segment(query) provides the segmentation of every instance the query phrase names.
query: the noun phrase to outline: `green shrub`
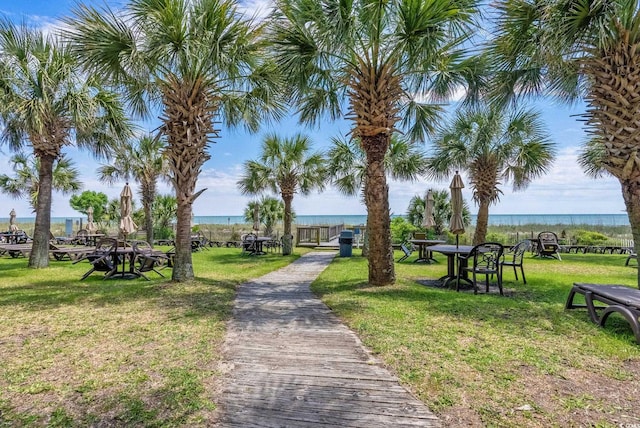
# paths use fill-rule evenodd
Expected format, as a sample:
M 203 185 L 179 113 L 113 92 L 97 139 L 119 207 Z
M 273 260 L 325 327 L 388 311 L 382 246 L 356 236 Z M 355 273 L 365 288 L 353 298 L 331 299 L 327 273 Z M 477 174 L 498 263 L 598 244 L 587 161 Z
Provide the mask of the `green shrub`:
M 600 245 L 604 243 L 608 240 L 607 236 L 601 233 L 592 231 L 582 230 L 577 230 L 574 235 L 576 243 L 580 245 Z
M 489 232 L 486 236 L 485 241 L 488 242 L 494 242 L 503 244 L 507 244 L 509 240 L 508 236 L 507 235 L 503 233 Z
M 404 217 L 394 217 L 391 222 L 391 228 L 392 242 L 395 244 L 399 244 L 405 242 L 411 238 L 413 234 L 418 228 L 413 225 L 407 221 Z
M 157 228 L 154 228 L 154 235 L 155 239 L 172 239 L 174 234 L 173 229 L 170 227 L 161 227 Z

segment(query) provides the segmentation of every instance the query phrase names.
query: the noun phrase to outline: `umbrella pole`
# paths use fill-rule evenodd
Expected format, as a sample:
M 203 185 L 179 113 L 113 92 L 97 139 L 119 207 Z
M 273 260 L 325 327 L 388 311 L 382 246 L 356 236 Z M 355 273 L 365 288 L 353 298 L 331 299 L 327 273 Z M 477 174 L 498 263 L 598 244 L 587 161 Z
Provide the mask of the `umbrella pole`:
M 460 283 L 459 281 L 460 279 L 460 275 L 459 268 L 460 270 L 459 259 L 459 254 L 456 250 L 455 254 L 455 260 L 456 280 L 456 291 L 460 290 L 459 289 Z M 460 235 L 456 234 L 456 249 L 457 251 L 459 247 L 459 236 Z

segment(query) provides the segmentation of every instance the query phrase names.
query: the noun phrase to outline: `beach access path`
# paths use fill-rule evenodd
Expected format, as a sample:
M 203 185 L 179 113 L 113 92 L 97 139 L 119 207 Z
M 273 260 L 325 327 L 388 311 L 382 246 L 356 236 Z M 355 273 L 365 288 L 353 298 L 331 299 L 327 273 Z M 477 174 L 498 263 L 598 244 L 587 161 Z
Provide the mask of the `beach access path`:
M 335 252 L 319 251 L 306 254 L 288 266 L 241 285 L 238 290 L 233 317 L 229 325 L 224 347 L 225 371 L 216 426 L 225 427 L 359 427 L 367 428 L 388 427 L 440 427 L 439 421 L 422 402 L 413 397 L 383 365 L 361 343 L 355 333 L 344 326 L 328 307 L 312 294 L 309 287 L 311 283 L 335 257 Z

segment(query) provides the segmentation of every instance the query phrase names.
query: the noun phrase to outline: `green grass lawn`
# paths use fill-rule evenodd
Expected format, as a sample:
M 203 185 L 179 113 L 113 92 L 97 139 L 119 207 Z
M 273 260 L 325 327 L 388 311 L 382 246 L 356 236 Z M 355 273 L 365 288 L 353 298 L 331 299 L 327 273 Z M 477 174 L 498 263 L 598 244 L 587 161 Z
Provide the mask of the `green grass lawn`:
M 312 287 L 412 391 L 433 409 L 447 426 L 606 426 L 617 427 L 640 423 L 640 409 L 636 403 L 640 392 L 640 349 L 625 321 L 617 316 L 605 330 L 591 323 L 585 310 L 564 311 L 564 302 L 573 281 L 636 285 L 636 267 L 624 267 L 625 255 L 563 254 L 563 261 L 525 258 L 528 285 L 514 281 L 513 271 L 505 272 L 506 297 L 447 290 L 420 285 L 417 281 L 441 277 L 447 269 L 442 255 L 439 263 L 430 265 L 405 262 L 396 264 L 398 284 L 379 288 L 366 286 L 367 262 L 355 251 L 352 258 L 337 258 Z M 52 262 L 50 269 L 27 270 L 25 259 L 0 258 L 0 426 L 211 426 L 220 379 L 221 347 L 237 284 L 279 268 L 296 258 L 277 255 L 258 257 L 240 256 L 240 249 L 214 248 L 193 254 L 196 281 L 174 284 L 149 272 L 151 280 L 102 280 L 99 273 L 80 283 L 79 279 L 88 268 L 87 263 Z
M 0 426 L 208 426 L 215 409 L 214 401 L 219 374 L 220 350 L 225 331 L 225 321 L 230 317 L 236 284 L 289 264 L 296 256 L 269 255 L 258 257 L 242 256 L 240 249 L 214 248 L 192 254 L 196 281 L 175 284 L 150 272 L 150 280 L 103 280 L 98 272 L 80 283 L 79 279 L 88 269 L 88 263 L 52 262 L 49 269 L 29 270 L 25 259 L 0 258 Z M 163 272 L 170 277 L 170 269 Z
M 627 424 L 640 424 L 640 409 L 637 404 L 640 391 L 640 348 L 623 317 L 610 318 L 605 330 L 590 322 L 586 310 L 564 311 L 564 303 L 573 282 L 616 283 L 636 286 L 636 267 L 624 267 L 625 255 L 562 254 L 563 261 L 533 258 L 528 253 L 525 257 L 526 285 L 515 281 L 512 270 L 505 272 L 506 296 L 460 292 L 421 285 L 417 281 L 438 278 L 446 273 L 446 258 L 436 254 L 440 262 L 432 265 L 410 263 L 416 256 L 396 265 L 397 285 L 377 288 L 366 286 L 367 262 L 360 257 L 338 258 L 313 285 L 314 290 L 400 378 L 403 383 L 438 414 L 447 426 L 559 426 L 632 426 Z

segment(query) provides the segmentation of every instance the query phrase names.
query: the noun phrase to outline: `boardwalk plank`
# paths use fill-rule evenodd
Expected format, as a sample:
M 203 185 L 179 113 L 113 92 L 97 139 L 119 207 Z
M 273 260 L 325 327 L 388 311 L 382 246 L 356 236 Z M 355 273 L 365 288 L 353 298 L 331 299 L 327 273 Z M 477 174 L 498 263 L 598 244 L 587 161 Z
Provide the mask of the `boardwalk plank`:
M 310 292 L 309 285 L 330 261 L 333 255 L 325 253 L 309 253 L 287 267 L 242 285 L 237 293 L 233 319 L 230 323 L 224 347 L 229 369 L 226 380 L 222 386 L 217 426 L 233 428 L 238 427 L 280 428 L 285 427 L 357 427 L 362 428 L 393 427 L 440 427 L 439 422 L 423 403 L 413 397 L 381 363 L 361 343 L 357 336 L 339 321 L 325 305 Z

